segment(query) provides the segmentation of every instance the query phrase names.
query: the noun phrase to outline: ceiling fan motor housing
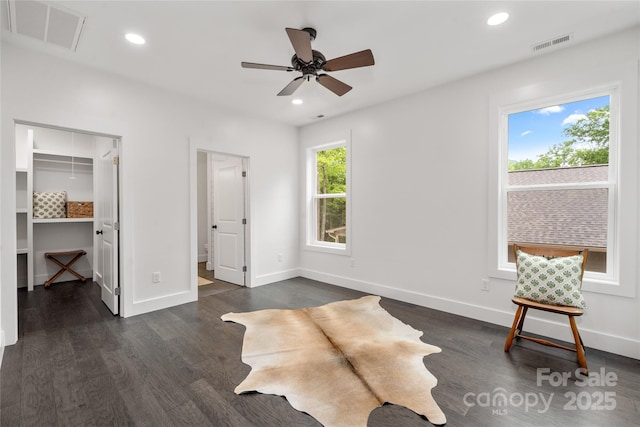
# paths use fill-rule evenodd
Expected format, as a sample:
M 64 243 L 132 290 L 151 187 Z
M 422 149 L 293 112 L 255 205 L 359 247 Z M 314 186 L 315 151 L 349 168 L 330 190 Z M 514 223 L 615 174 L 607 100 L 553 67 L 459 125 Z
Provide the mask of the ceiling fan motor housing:
M 292 67 L 297 71 L 301 71 L 305 75 L 309 74 L 316 75 L 318 70 L 322 70 L 323 65 L 326 63 L 326 58 L 320 51 L 312 50 L 313 55 L 313 59 L 311 63 L 306 63 L 300 59 L 295 53 L 291 59 Z

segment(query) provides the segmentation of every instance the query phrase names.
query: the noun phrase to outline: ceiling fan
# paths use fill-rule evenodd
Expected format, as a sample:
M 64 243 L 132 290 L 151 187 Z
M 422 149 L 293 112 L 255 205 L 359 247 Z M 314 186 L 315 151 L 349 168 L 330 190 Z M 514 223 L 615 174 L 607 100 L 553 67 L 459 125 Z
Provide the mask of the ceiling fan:
M 289 96 L 305 81 L 310 81 L 313 76 L 316 81 L 339 96 L 341 96 L 350 91 L 352 87 L 333 77 L 321 72 L 330 72 L 375 65 L 372 50 L 368 49 L 326 61 L 324 54 L 311 48 L 311 41 L 315 39 L 317 32 L 312 28 L 295 29 L 285 28 L 295 52 L 291 60 L 292 66 L 285 66 L 271 65 L 247 62 L 241 62 L 242 68 L 249 68 L 286 71 L 300 71 L 303 75 L 296 78 L 276 95 L 281 96 Z

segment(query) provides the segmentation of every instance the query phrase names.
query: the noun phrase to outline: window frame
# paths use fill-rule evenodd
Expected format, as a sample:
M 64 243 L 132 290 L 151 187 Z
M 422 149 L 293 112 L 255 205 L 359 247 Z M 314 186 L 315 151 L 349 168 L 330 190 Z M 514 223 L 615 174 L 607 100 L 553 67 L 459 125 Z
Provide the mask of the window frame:
M 608 189 L 607 218 L 607 244 L 606 273 L 585 271 L 585 278 L 595 280 L 604 283 L 616 283 L 618 275 L 615 261 L 617 257 L 615 242 L 616 228 L 616 191 L 617 167 L 618 163 L 617 150 L 619 143 L 617 130 L 619 118 L 617 88 L 605 89 L 575 93 L 569 96 L 561 95 L 541 100 L 537 99 L 532 101 L 510 105 L 500 109 L 500 149 L 503 155 L 500 163 L 501 185 L 501 193 L 500 220 L 502 227 L 499 237 L 500 245 L 500 251 L 498 261 L 500 269 L 508 270 L 515 269 L 515 264 L 508 261 L 508 193 L 513 192 L 549 190 L 571 190 Z M 608 95 L 610 108 L 609 151 L 608 176 L 607 181 L 600 181 L 565 183 L 521 185 L 509 185 L 508 150 L 509 146 L 508 127 L 509 115 L 538 109 L 555 105 L 559 105 Z
M 488 219 L 488 275 L 494 278 L 516 281 L 515 263 L 508 262 L 507 209 L 507 190 L 524 190 L 515 186 L 508 186 L 508 114 L 605 95 L 610 95 L 609 178 L 607 182 L 526 186 L 530 190 L 537 189 L 584 188 L 607 188 L 609 192 L 608 201 L 607 273 L 586 271 L 583 283 L 583 291 L 630 297 L 636 296 L 636 269 L 638 229 L 638 155 L 637 140 L 638 130 L 634 123 L 639 108 L 633 94 L 637 94 L 638 65 L 630 62 L 574 76 L 571 80 L 558 80 L 541 83 L 497 94 L 490 98 L 489 194 Z
M 305 249 L 321 252 L 349 256 L 351 252 L 351 205 L 350 200 L 351 178 L 351 144 L 350 137 L 346 136 L 327 143 L 312 146 L 306 149 L 306 229 Z M 346 148 L 346 169 L 345 173 L 346 191 L 343 193 L 338 193 L 322 194 L 317 192 L 317 153 L 323 151 L 341 147 Z M 317 201 L 324 198 L 344 198 L 346 207 L 346 228 L 345 237 L 346 243 L 341 243 L 321 241 L 317 239 L 318 233 L 317 227 L 318 223 L 316 204 Z

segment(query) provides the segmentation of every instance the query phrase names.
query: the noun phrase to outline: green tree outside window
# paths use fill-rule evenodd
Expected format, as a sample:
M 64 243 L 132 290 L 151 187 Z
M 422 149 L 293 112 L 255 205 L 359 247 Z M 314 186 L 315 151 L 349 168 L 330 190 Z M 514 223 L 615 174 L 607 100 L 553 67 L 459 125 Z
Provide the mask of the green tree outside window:
M 509 171 L 518 170 L 537 169 L 582 166 L 609 164 L 609 122 L 610 110 L 608 105 L 591 111 L 575 123 L 564 129 L 563 135 L 569 139 L 562 143 L 553 145 L 546 153 L 539 155 L 536 161 L 528 159 L 510 162 Z
M 317 198 L 317 217 L 318 225 L 317 230 L 318 234 L 317 239 L 321 241 L 341 243 L 346 243 L 346 152 L 346 147 L 337 147 L 330 149 L 318 151 L 316 155 L 317 177 L 316 193 L 325 196 Z

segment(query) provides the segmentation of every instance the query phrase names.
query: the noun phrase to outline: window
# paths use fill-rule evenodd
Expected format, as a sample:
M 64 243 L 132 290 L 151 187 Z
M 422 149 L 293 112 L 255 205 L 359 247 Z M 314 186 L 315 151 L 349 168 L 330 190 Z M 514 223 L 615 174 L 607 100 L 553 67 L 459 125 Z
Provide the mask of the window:
M 348 193 L 349 179 L 348 144 L 345 139 L 334 143 L 308 148 L 307 163 L 307 203 L 307 247 L 327 252 L 342 253 L 346 255 L 350 238 Z
M 510 260 L 509 242 L 527 240 L 569 246 L 587 246 L 592 250 L 583 283 L 584 291 L 634 298 L 637 292 L 638 237 L 640 230 L 638 215 L 640 187 L 638 131 L 638 61 L 605 65 L 596 69 L 561 73 L 548 80 L 495 93 L 490 99 L 489 189 L 488 204 L 488 276 L 499 279 L 516 280 L 515 265 Z M 537 124 L 551 126 L 555 120 L 556 137 L 536 148 L 533 142 L 544 138 L 531 138 L 543 135 L 543 128 L 532 127 Z M 571 125 L 580 123 L 581 118 L 585 129 L 605 137 L 590 141 L 579 131 L 580 126 L 565 132 Z M 568 226 L 572 231 L 571 241 L 563 232 Z M 608 116 L 608 131 L 604 122 Z M 588 148 L 591 152 L 577 152 Z
M 615 167 L 610 167 L 611 146 L 616 147 L 610 131 L 610 94 L 550 105 L 543 104 L 536 108 L 523 111 L 518 106 L 504 111 L 507 126 L 506 143 L 507 154 L 503 166 L 507 176 L 503 186 L 506 215 L 506 230 L 501 239 L 507 249 L 508 261 L 513 262 L 512 244 L 543 244 L 564 247 L 588 247 L 589 253 L 586 270 L 602 274 L 603 278 L 610 277 L 613 270 L 611 263 L 613 257 L 607 255 L 613 252 L 613 232 L 609 228 L 615 224 Z

